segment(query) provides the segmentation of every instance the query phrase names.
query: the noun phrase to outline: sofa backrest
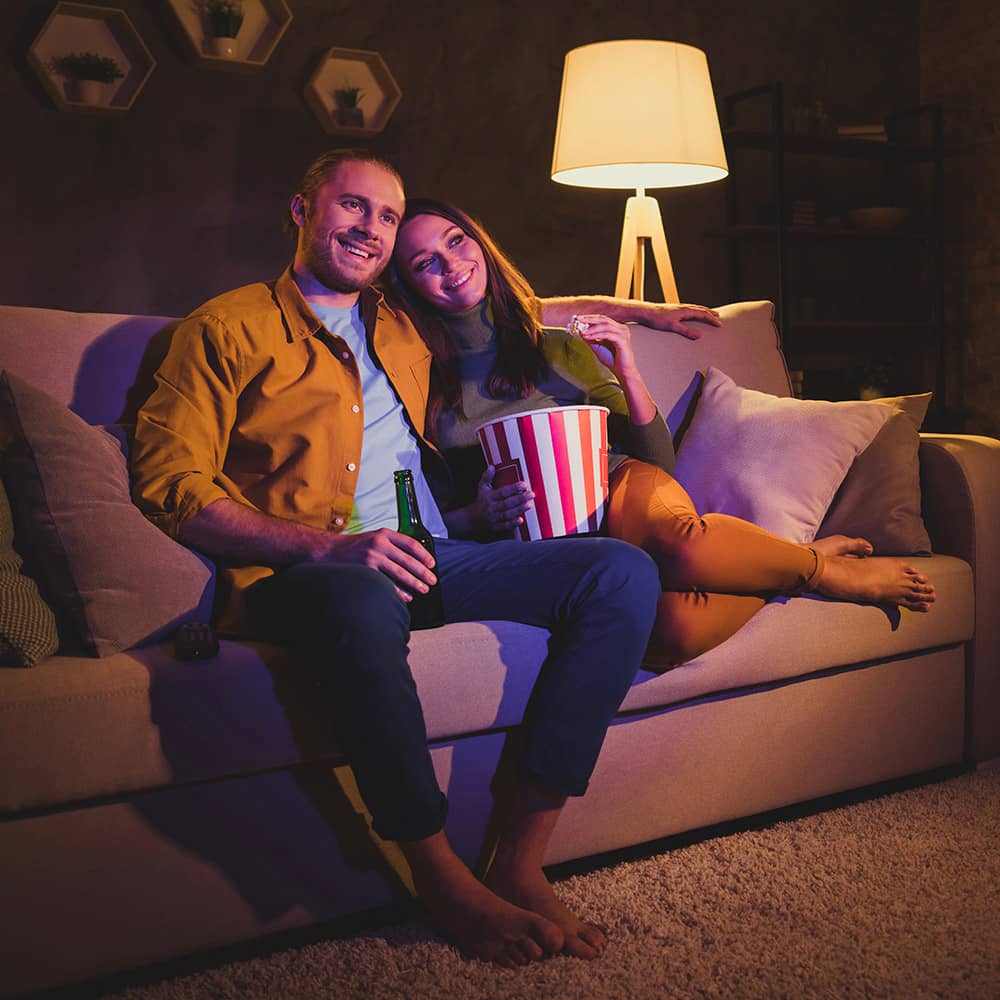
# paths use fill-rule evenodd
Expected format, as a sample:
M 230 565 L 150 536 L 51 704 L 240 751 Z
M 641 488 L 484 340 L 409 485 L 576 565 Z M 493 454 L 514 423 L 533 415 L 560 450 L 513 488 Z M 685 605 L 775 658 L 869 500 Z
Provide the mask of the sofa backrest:
M 164 354 L 173 322 L 171 318 L 135 315 L 71 312 L 40 308 L 0 306 L 0 369 L 11 370 L 66 405 L 91 424 L 129 422 L 138 404 L 152 388 L 151 374 Z
M 73 312 L 27 307 L 0 306 L 0 370 L 8 368 L 65 404 L 90 423 L 131 422 L 134 413 L 152 387 L 152 374 L 164 354 L 175 320 L 169 317 Z M 721 329 L 702 324 L 703 337 L 692 341 L 678 335 L 637 326 L 632 333 L 638 362 L 652 393 L 675 433 L 681 427 L 699 381 L 696 374 L 714 364 L 741 385 L 782 396 L 790 395 L 790 385 L 770 302 L 743 302 L 720 307 L 723 323 Z
M 632 328 L 632 339 L 637 361 L 648 387 L 675 435 L 683 429 L 693 410 L 692 402 L 700 385 L 700 373 L 713 366 L 722 370 L 739 385 L 779 396 L 791 396 L 791 384 L 774 319 L 774 307 L 769 301 L 728 304 L 717 308 L 723 320 L 721 328 L 697 323 L 702 332 L 700 340 L 690 340 L 678 335 L 637 326 Z

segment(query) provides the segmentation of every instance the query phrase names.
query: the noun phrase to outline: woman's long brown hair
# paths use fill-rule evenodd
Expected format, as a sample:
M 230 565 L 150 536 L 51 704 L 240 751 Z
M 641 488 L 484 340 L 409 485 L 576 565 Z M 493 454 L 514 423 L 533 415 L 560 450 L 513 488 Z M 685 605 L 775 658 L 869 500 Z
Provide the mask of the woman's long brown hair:
M 487 391 L 493 398 L 514 399 L 527 397 L 548 372 L 539 343 L 541 326 L 536 297 L 527 280 L 491 237 L 480 222 L 461 210 L 443 201 L 427 198 L 409 199 L 400 228 L 418 215 L 434 215 L 452 223 L 478 244 L 485 258 L 487 274 L 487 294 L 491 302 L 497 338 L 496 362 L 487 382 Z M 458 346 L 444 316 L 415 291 L 395 255 L 385 273 L 386 284 L 430 348 L 433 358 L 428 417 L 428 432 L 432 435 L 437 416 L 445 406 L 463 416 Z

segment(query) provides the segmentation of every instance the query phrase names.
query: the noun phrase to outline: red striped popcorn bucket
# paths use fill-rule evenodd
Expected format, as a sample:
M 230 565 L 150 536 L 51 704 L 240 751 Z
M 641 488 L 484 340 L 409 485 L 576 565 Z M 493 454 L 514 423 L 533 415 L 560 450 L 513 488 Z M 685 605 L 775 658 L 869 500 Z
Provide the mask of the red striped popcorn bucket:
M 549 538 L 598 531 L 604 516 L 608 495 L 608 469 L 607 408 L 593 405 L 578 405 L 547 408 L 510 415 L 479 426 L 477 433 L 487 462 L 495 466 L 494 487 L 524 480 L 535 495 L 532 509 L 525 512 L 525 524 L 517 526 L 516 535 L 523 540 Z

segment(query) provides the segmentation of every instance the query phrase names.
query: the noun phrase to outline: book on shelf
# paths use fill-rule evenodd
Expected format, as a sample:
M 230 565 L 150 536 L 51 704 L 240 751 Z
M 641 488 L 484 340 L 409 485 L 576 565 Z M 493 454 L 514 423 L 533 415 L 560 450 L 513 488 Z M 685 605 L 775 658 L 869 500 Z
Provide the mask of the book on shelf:
M 837 126 L 837 134 L 842 137 L 874 141 L 888 141 L 888 135 L 884 124 L 846 124 Z

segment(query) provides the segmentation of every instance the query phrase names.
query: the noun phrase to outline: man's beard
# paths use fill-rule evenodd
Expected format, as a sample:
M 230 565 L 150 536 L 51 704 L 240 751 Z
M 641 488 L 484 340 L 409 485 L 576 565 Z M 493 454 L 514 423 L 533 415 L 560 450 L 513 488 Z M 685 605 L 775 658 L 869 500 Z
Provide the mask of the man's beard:
M 354 272 L 344 267 L 336 256 L 341 250 L 335 234 L 331 232 L 310 234 L 311 238 L 306 241 L 305 260 L 307 267 L 318 280 L 332 291 L 343 293 L 354 293 L 371 286 L 389 262 L 383 261 L 366 273 Z

